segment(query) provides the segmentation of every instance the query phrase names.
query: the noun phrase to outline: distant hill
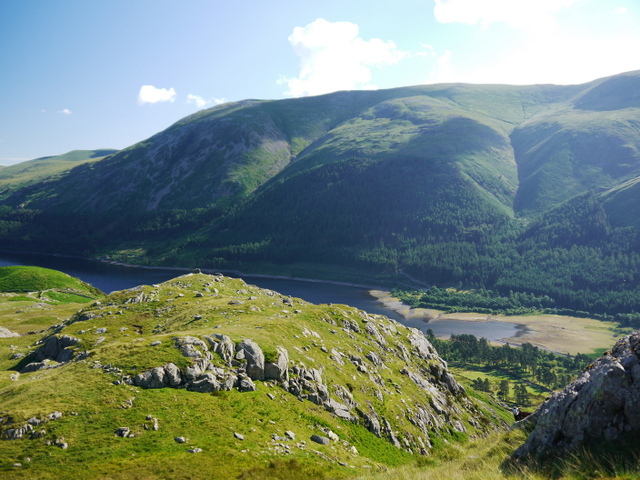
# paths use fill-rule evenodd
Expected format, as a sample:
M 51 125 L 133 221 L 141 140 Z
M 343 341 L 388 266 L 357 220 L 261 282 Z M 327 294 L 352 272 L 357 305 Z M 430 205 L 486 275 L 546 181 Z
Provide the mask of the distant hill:
M 5 167 L 1 167 L 0 176 L 0 199 L 4 198 L 16 190 L 37 183 L 51 180 L 63 174 L 75 166 L 85 163 L 98 161 L 109 155 L 117 152 L 117 150 L 109 149 L 102 149 L 98 150 L 77 150 L 61 155 L 44 157 L 19 163 L 15 165 Z
M 186 117 L 162 132 L 121 151 L 38 180 L 35 172 L 24 185 L 12 174 L 0 196 L 0 237 L 7 248 L 104 256 L 135 263 L 193 266 L 318 277 L 325 275 L 370 281 L 407 282 L 406 274 L 425 283 L 493 289 L 507 295 L 511 290 L 550 296 L 556 307 L 640 322 L 640 233 L 634 192 L 640 175 L 640 72 L 631 72 L 572 86 L 539 85 L 529 86 L 440 84 L 371 91 L 338 92 L 322 96 L 282 100 L 248 100 L 224 104 Z
M 58 271 L 39 267 L 27 266 L 7 266 L 5 267 L 0 267 L 0 292 L 35 292 L 54 289 L 94 296 L 95 297 L 104 295 L 98 289 L 78 279 Z

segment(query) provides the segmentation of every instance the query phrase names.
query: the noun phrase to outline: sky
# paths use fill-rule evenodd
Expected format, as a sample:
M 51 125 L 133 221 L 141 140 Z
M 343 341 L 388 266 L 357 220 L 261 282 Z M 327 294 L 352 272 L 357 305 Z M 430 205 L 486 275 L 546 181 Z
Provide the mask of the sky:
M 0 0 L 0 166 L 80 149 L 123 148 L 142 141 L 188 115 L 222 103 L 247 99 L 277 99 L 322 94 L 340 90 L 375 89 L 450 82 L 516 84 L 578 84 L 640 68 L 640 2 L 634 0 L 393 0 L 161 0 Z

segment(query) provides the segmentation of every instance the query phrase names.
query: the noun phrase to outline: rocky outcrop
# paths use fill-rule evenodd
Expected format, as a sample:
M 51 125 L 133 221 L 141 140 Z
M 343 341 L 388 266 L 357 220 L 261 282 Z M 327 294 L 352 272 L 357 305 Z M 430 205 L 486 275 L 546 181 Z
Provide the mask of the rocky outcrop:
M 575 449 L 589 442 L 614 441 L 640 433 L 640 341 L 640 332 L 635 332 L 616 343 L 613 349 L 584 370 L 580 377 L 561 391 L 556 393 L 535 412 L 521 423 L 534 427 L 526 441 L 514 454 L 516 458 L 556 454 Z
M 81 343 L 81 340 L 75 337 L 67 335 L 52 335 L 46 339 L 42 345 L 34 352 L 34 361 L 26 365 L 21 371 L 21 373 L 26 373 L 48 368 L 53 368 L 70 361 L 75 358 L 84 358 L 86 353 L 78 355 L 74 347 Z
M 4 327 L 0 326 L 0 338 L 5 338 L 16 337 L 20 336 L 20 334 L 12 331 Z

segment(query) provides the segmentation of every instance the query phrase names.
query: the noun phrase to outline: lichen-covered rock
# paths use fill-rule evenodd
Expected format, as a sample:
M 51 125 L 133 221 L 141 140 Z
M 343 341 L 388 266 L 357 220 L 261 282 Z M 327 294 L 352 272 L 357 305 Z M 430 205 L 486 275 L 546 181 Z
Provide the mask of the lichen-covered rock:
M 525 443 L 515 452 L 514 457 L 537 456 L 560 453 L 578 448 L 587 441 L 614 441 L 626 435 L 637 436 L 640 431 L 640 344 L 640 332 L 635 332 L 617 342 L 613 349 L 584 370 L 579 378 L 549 399 L 524 421 L 534 427 Z

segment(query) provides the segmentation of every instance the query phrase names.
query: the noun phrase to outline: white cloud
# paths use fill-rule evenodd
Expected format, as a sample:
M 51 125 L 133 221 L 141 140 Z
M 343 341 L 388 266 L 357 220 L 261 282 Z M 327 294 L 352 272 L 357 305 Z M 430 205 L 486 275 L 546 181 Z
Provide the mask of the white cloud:
M 196 107 L 201 109 L 210 105 L 218 105 L 226 102 L 227 100 L 223 98 L 216 98 L 206 99 L 201 96 L 192 94 L 187 94 L 187 103 L 196 105 Z
M 143 85 L 140 89 L 138 95 L 138 103 L 141 105 L 148 103 L 170 102 L 174 102 L 177 94 L 174 88 L 167 89 L 163 88 L 158 88 L 152 85 Z
M 616 15 L 624 15 L 628 13 L 628 8 L 624 7 L 618 7 L 614 9 L 613 14 Z
M 300 58 L 300 71 L 297 77 L 280 79 L 278 83 L 286 85 L 289 90 L 284 94 L 296 97 L 322 94 L 339 90 L 368 89 L 376 88 L 371 82 L 373 68 L 396 64 L 407 54 L 398 49 L 392 41 L 385 41 L 376 38 L 368 40 L 360 39 L 358 25 L 348 22 L 330 22 L 321 18 L 303 27 L 295 27 L 288 39 L 295 52 Z
M 629 45 L 636 45 L 640 40 L 640 33 L 621 22 L 617 31 L 613 23 L 607 24 L 600 16 L 612 13 L 621 19 L 627 11 L 612 6 L 595 10 L 589 3 L 582 0 L 434 0 L 434 15 L 440 23 L 462 23 L 483 31 L 487 35 L 475 35 L 479 45 L 463 45 L 452 42 L 440 47 L 427 80 L 438 82 L 452 81 L 474 83 L 529 84 L 544 83 L 567 84 L 579 84 L 602 77 L 640 68 L 640 60 L 636 56 L 622 54 L 629 51 Z M 497 22 L 519 31 L 517 35 L 499 28 L 491 28 Z M 483 61 L 469 61 L 473 53 Z M 446 48 L 453 53 L 439 54 Z
M 64 114 L 67 115 L 71 115 L 72 113 L 72 111 L 70 109 L 66 108 L 63 109 L 58 111 L 58 113 Z
M 556 22 L 554 14 L 582 0 L 451 0 L 435 0 L 434 14 L 439 23 L 452 23 L 456 22 L 474 25 L 479 24 L 485 28 L 495 22 L 505 22 L 512 26 L 532 31 L 548 30 L 555 28 Z

